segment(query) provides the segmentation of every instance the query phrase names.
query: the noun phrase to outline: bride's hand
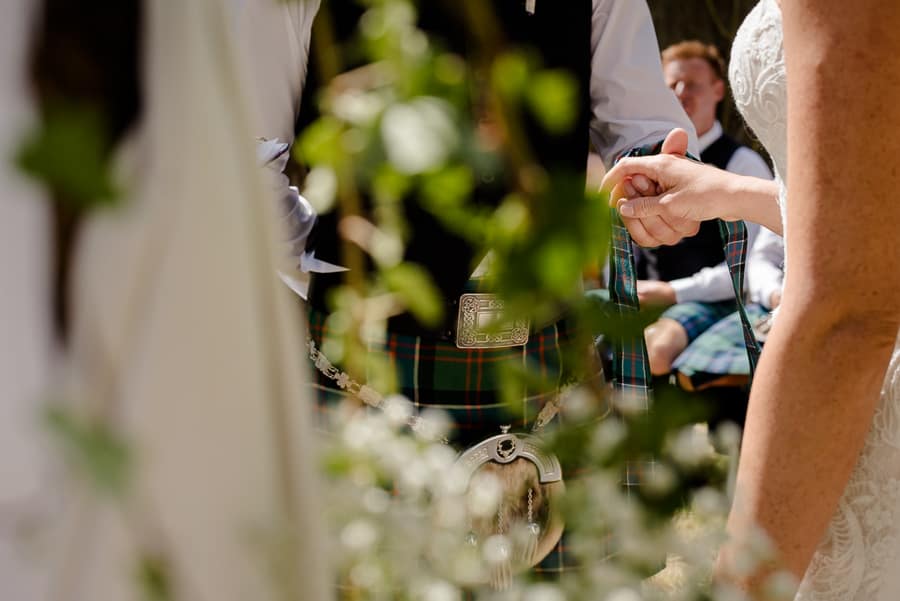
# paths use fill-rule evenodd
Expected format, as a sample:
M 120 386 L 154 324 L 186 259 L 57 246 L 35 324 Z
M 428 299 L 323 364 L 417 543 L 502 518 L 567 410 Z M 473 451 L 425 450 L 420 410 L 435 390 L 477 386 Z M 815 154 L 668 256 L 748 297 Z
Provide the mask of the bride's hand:
M 687 133 L 677 128 L 668 135 L 663 145 L 661 154 L 653 156 L 623 158 L 607 173 L 600 188 L 610 193 L 610 203 L 618 209 L 624 223 L 637 243 L 649 247 L 674 244 L 683 238 L 696 234 L 702 221 L 718 217 L 727 217 L 721 214 L 721 207 L 716 207 L 715 198 L 728 182 L 722 176 L 724 172 L 713 167 L 700 164 L 685 158 L 687 147 Z

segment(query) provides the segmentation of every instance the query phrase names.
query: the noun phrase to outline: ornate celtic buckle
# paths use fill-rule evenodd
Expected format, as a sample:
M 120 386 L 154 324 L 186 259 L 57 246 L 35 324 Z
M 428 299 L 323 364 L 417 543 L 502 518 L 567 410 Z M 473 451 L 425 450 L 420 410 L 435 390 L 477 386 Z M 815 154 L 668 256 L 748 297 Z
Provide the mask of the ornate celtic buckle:
M 505 303 L 498 295 L 489 293 L 465 293 L 460 297 L 456 333 L 456 347 L 463 349 L 472 348 L 485 349 L 502 348 L 523 345 L 527 343 L 529 337 L 530 325 L 528 321 L 523 319 L 506 324 L 501 328 L 497 328 L 497 323 L 501 321 Z

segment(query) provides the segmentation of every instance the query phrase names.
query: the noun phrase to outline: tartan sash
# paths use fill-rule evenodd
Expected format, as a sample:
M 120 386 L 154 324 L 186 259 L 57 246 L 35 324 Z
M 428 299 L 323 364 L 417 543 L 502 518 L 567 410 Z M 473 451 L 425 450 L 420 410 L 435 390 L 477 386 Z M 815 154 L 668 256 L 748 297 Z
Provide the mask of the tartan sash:
M 640 310 L 636 289 L 636 280 L 632 240 L 616 209 L 611 208 L 612 235 L 610 258 L 610 298 L 620 315 L 633 314 Z M 747 250 L 747 229 L 742 221 L 728 222 L 719 220 L 719 228 L 730 273 L 750 365 L 751 380 L 758 361 L 760 350 L 744 305 L 743 287 Z M 622 337 L 614 346 L 613 365 L 613 380 L 618 390 L 625 394 L 645 399 L 645 409 L 649 410 L 652 394 L 649 361 L 642 331 L 634 335 Z
M 613 384 L 618 393 L 629 399 L 630 403 L 639 403 L 644 411 L 649 411 L 652 403 L 652 389 L 648 355 L 642 329 L 632 335 L 619 337 L 613 346 Z M 640 311 L 637 294 L 632 239 L 617 210 L 611 207 L 611 245 L 609 258 L 610 276 L 610 299 L 617 312 L 624 318 Z M 758 361 L 760 350 L 744 306 L 743 284 L 747 250 L 747 230 L 743 221 L 729 222 L 718 220 L 727 265 L 730 273 L 750 364 L 751 381 Z M 652 468 L 652 460 L 648 465 L 626 464 L 625 486 L 634 486 L 640 482 L 642 471 Z M 662 146 L 662 142 L 653 145 L 636 148 L 624 155 L 631 157 L 658 154 Z

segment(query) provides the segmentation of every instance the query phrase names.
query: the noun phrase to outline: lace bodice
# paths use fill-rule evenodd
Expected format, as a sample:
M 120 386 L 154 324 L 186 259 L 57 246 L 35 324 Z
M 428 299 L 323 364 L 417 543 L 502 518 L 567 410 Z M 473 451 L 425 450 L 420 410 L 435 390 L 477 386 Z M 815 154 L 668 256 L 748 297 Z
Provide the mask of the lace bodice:
M 881 403 L 874 416 L 872 426 L 863 450 L 827 531 L 800 586 L 796 601 L 897 601 L 900 597 L 900 349 L 899 338 L 882 390 Z M 780 9 L 775 0 L 760 0 L 741 26 L 735 39 L 729 75 L 736 103 L 750 127 L 772 156 L 781 186 L 782 219 L 785 218 L 787 163 L 787 91 Z
M 735 37 L 729 69 L 729 74 L 734 100 L 745 120 L 759 140 L 763 144 L 773 160 L 776 178 L 780 184 L 779 204 L 781 208 L 782 220 L 786 222 L 787 134 L 787 93 L 781 18 L 781 12 L 775 0 L 761 0 L 746 18 Z
M 747 17 L 739 30 L 734 42 L 729 72 L 734 99 L 738 108 L 753 131 L 772 157 L 777 172 L 783 180 L 787 173 L 787 102 L 786 73 L 783 53 L 781 15 L 775 0 L 761 0 Z

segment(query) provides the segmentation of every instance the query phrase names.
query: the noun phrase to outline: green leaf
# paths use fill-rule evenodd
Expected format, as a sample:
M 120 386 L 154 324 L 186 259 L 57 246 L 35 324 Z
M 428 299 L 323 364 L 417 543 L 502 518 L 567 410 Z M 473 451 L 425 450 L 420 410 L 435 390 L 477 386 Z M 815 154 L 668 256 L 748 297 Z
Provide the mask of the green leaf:
M 402 263 L 383 271 L 381 275 L 388 289 L 396 294 L 413 315 L 426 326 L 436 326 L 443 317 L 443 307 L 440 293 L 427 271 L 420 266 L 412 263 Z
M 557 237 L 546 241 L 539 250 L 536 259 L 541 279 L 548 290 L 561 295 L 566 295 L 578 286 L 581 276 L 581 264 L 579 250 L 575 241 L 570 238 Z
M 344 128 L 340 121 L 332 117 L 326 116 L 316 121 L 304 130 L 299 139 L 299 144 L 295 145 L 295 156 L 300 162 L 315 165 L 321 164 L 336 166 L 344 159 L 344 153 L 342 147 L 342 136 Z
M 570 130 L 574 125 L 577 114 L 578 88 L 576 81 L 568 72 L 560 70 L 546 70 L 538 73 L 528 82 L 527 99 L 530 109 L 545 128 L 551 132 L 558 133 Z
M 466 202 L 471 194 L 474 187 L 474 177 L 470 168 L 464 165 L 451 165 L 437 171 L 424 175 L 422 179 L 421 190 L 423 198 L 430 206 L 459 206 Z
M 60 199 L 81 209 L 112 205 L 120 196 L 120 192 L 114 182 L 111 171 L 107 134 L 101 117 L 92 110 L 70 106 L 50 108 L 43 120 L 23 141 L 15 157 L 16 164 L 26 173 L 44 183 L 56 193 Z
M 76 416 L 59 407 L 53 407 L 46 412 L 45 420 L 52 434 L 62 447 L 72 465 L 102 493 L 117 497 L 124 495 L 128 490 L 133 473 L 133 454 L 127 444 L 106 424 Z
M 164 558 L 154 554 L 145 554 L 140 558 L 136 576 L 141 593 L 146 601 L 170 601 L 174 598 L 168 564 Z
M 529 85 L 529 66 L 525 57 L 517 53 L 506 53 L 497 58 L 493 66 L 493 83 L 500 94 L 508 99 L 514 99 L 521 96 Z
M 524 199 L 519 194 L 512 194 L 507 196 L 494 213 L 491 220 L 492 236 L 499 244 L 510 245 L 522 240 L 530 233 L 532 222 L 531 215 Z
M 385 162 L 379 165 L 373 177 L 371 184 L 376 201 L 380 203 L 399 203 L 408 192 L 412 184 L 412 179 L 411 177 L 401 173 L 388 163 Z
M 433 69 L 434 75 L 437 81 L 450 86 L 456 86 L 464 83 L 467 68 L 464 60 L 456 54 L 442 53 L 436 57 Z

